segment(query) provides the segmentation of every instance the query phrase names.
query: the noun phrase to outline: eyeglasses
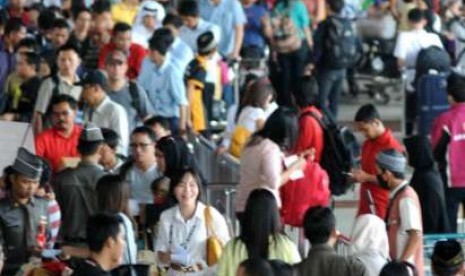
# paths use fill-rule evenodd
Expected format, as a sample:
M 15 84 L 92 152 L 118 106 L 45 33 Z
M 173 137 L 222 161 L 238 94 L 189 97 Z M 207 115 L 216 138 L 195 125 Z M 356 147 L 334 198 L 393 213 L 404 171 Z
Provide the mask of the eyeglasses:
M 149 146 L 153 145 L 153 143 L 131 143 L 130 146 L 132 148 L 136 148 L 140 147 L 141 148 L 145 148 Z

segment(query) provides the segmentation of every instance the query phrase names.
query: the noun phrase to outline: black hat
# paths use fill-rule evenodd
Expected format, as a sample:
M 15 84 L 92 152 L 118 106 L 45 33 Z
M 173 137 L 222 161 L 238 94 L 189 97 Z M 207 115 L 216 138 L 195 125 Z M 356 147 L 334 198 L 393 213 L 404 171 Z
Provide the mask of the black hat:
M 217 40 L 216 40 L 214 35 L 213 32 L 209 31 L 203 33 L 198 37 L 197 42 L 198 52 L 203 53 L 208 52 L 216 48 L 218 44 Z
M 454 272 L 458 270 L 464 263 L 464 256 L 462 248 L 459 242 L 452 240 L 448 240 L 444 241 L 439 241 L 435 244 L 432 257 L 431 256 L 433 270 L 437 272 Z
M 80 82 L 75 83 L 75 85 L 82 85 L 80 86 L 89 85 L 98 85 L 103 88 L 107 85 L 107 78 L 103 72 L 99 70 L 88 70 L 84 75 Z
M 43 168 L 42 160 L 37 156 L 33 154 L 23 147 L 20 147 L 18 150 L 17 156 L 11 168 L 11 169 L 20 174 L 32 179 L 36 180 L 40 180 L 42 174 Z
M 87 123 L 82 131 L 80 135 L 79 140 L 87 142 L 100 142 L 104 141 L 104 140 L 101 129 L 95 125 L 91 123 Z

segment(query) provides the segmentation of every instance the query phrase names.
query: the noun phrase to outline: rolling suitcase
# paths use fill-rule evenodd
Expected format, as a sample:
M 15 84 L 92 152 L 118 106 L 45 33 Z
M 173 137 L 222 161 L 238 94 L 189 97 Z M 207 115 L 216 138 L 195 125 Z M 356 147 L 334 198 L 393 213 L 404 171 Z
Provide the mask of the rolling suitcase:
M 434 74 L 429 73 L 420 77 L 417 84 L 417 88 L 416 92 L 417 96 L 417 122 L 418 134 L 423 135 L 429 135 L 432 124 L 435 118 L 445 111 L 449 109 L 449 104 L 447 98 L 447 93 L 446 89 L 447 85 L 447 75 L 438 73 Z

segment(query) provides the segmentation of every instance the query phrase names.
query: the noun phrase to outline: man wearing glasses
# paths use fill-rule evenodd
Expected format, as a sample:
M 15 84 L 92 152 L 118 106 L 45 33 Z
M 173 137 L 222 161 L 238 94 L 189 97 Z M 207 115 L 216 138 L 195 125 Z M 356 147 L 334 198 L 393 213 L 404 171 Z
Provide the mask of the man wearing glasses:
M 151 188 L 151 183 L 160 176 L 156 163 L 155 154 L 155 148 L 156 136 L 154 132 L 151 128 L 143 126 L 144 127 L 137 127 L 132 133 L 130 139 L 130 150 L 132 158 L 121 167 L 120 173 L 125 180 L 129 183 L 131 190 L 130 209 L 131 215 L 136 216 L 142 215 L 140 211 L 144 205 L 153 203 L 153 198 Z
M 65 158 L 78 158 L 79 156 L 77 149 L 78 140 L 82 130 L 82 127 L 74 123 L 75 122 L 78 105 L 74 98 L 65 94 L 60 94 L 52 98 L 52 114 L 53 127 L 50 129 L 43 132 L 37 136 L 35 140 L 36 154 L 50 162 L 53 172 L 55 173 L 63 169 Z

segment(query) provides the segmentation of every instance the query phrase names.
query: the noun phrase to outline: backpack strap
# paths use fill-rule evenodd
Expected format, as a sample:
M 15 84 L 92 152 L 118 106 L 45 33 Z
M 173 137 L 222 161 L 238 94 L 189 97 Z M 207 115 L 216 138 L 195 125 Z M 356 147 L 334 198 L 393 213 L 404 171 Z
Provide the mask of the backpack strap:
M 129 93 L 131 97 L 131 103 L 132 107 L 136 110 L 138 116 L 141 117 L 142 112 L 141 107 L 141 103 L 139 94 L 139 90 L 137 84 L 133 81 L 129 80 L 128 84 L 129 86 Z
M 52 74 L 48 77 L 52 80 L 53 84 L 52 94 L 50 98 L 46 112 L 46 116 L 48 117 L 51 114 L 52 110 L 52 99 L 56 96 L 60 94 L 59 87 L 60 81 L 58 76 L 55 72 L 55 74 Z

